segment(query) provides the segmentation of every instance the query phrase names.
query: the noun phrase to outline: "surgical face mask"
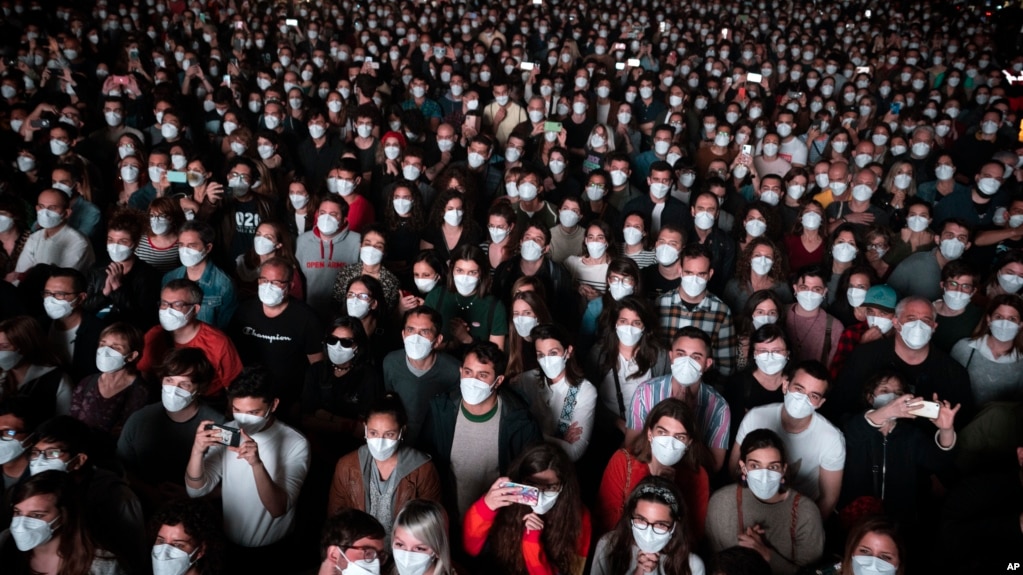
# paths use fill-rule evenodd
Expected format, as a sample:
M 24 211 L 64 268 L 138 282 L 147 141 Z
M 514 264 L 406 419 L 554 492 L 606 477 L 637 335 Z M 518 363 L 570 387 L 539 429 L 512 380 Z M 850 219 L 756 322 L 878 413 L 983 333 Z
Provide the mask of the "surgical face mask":
M 1004 319 L 998 319 L 990 322 L 989 326 L 992 337 L 1001 342 L 1010 342 L 1014 340 L 1020 329 L 1020 325 L 1012 321 Z
M 996 193 L 1000 189 L 1001 185 L 997 179 L 993 178 L 981 178 L 977 184 L 978 189 L 986 196 L 990 196 Z
M 886 393 L 884 394 L 876 395 L 873 400 L 872 405 L 875 409 L 879 409 L 884 407 L 892 402 L 896 397 L 896 393 Z
M 331 235 L 337 232 L 340 226 L 339 220 L 328 214 L 320 214 L 317 219 L 316 226 L 319 231 L 323 234 Z
M 553 380 L 563 373 L 565 372 L 567 359 L 565 356 L 546 356 L 538 359 L 538 363 L 545 376 L 549 379 Z
M 399 439 L 377 438 L 370 438 L 366 437 L 366 442 L 368 450 L 373 459 L 377 461 L 385 461 L 391 458 L 395 453 L 399 446 Z
M 674 528 L 665 534 L 656 533 L 650 525 L 642 529 L 633 524 L 632 531 L 636 546 L 644 553 L 660 553 L 672 538 L 674 532 Z
M 867 291 L 866 289 L 852 287 L 848 289 L 846 294 L 849 305 L 853 307 L 859 307 L 864 303 Z
M 824 299 L 824 295 L 808 290 L 796 292 L 796 300 L 803 309 L 810 312 L 817 310 L 821 305 Z
M 695 360 L 687 356 L 677 358 L 672 362 L 671 369 L 672 376 L 680 385 L 687 386 L 692 385 L 701 380 L 702 372 L 702 368 Z
M 63 219 L 61 215 L 54 211 L 47 209 L 37 210 L 37 222 L 41 228 L 50 229 L 57 227 L 62 223 Z
M 459 294 L 466 297 L 472 295 L 479 283 L 479 277 L 465 274 L 455 274 L 453 277 L 454 284 Z
M 834 245 L 832 249 L 832 255 L 836 262 L 847 263 L 851 262 L 855 259 L 857 252 L 855 245 L 843 242 Z
M 461 224 L 464 212 L 463 210 L 445 210 L 443 217 L 444 222 L 453 227 L 457 227 Z
M 670 191 L 670 185 L 659 182 L 655 182 L 650 185 L 650 192 L 653 197 L 659 200 L 665 198 Z
M 513 316 L 513 324 L 518 335 L 523 338 L 528 338 L 532 330 L 538 323 L 536 316 Z
M 751 269 L 757 274 L 763 276 L 769 274 L 774 264 L 772 259 L 766 256 L 759 256 L 751 258 Z
M 0 441 L 0 465 L 3 465 L 14 460 L 23 454 L 25 450 L 25 448 L 21 441 L 16 439 Z
M 784 408 L 787 413 L 795 419 L 802 419 L 807 417 L 814 413 L 815 408 L 806 394 L 790 391 L 784 395 Z
M 14 367 L 22 360 L 22 354 L 15 350 L 0 350 L 0 369 L 7 371 L 11 370 Z
M 939 250 L 942 256 L 948 260 L 955 260 L 962 256 L 966 247 L 963 242 L 955 238 L 951 238 L 942 240 L 939 246 Z
M 168 544 L 155 545 L 152 549 L 152 566 L 154 575 L 184 575 L 191 567 L 193 563 L 192 558 L 198 549 L 194 550 L 192 554 Z
M 745 221 L 744 228 L 748 235 L 753 238 L 759 237 L 765 233 L 767 227 L 764 221 L 756 219 Z
M 539 260 L 543 255 L 543 248 L 538 243 L 533 240 L 527 240 L 520 245 L 520 252 L 522 259 L 528 262 L 534 262 Z
M 827 188 L 830 183 L 829 177 L 827 173 L 823 173 L 815 175 L 815 181 L 818 187 L 822 189 Z
M 234 413 L 233 416 L 235 424 L 250 437 L 261 431 L 266 425 L 269 416 L 269 412 L 265 415 L 258 415 L 246 413 Z
M 56 156 L 61 156 L 65 154 L 70 148 L 69 144 L 61 140 L 50 140 L 50 149 L 52 154 Z
M 679 255 L 679 250 L 668 244 L 663 244 L 655 247 L 655 258 L 658 263 L 663 266 L 669 266 L 678 261 Z
M 173 140 L 177 138 L 179 134 L 179 130 L 177 126 L 172 124 L 166 123 L 161 126 L 161 134 L 164 139 L 169 140 Z
M 470 152 L 467 157 L 468 164 L 472 169 L 476 169 L 480 167 L 484 164 L 485 160 L 484 156 L 478 153 L 474 152 Z
M 174 331 L 188 324 L 193 310 L 189 310 L 186 314 L 170 308 L 159 310 L 159 321 L 164 330 L 169 331 Z
M 171 385 L 163 385 L 161 392 L 161 401 L 164 408 L 169 412 L 178 412 L 189 406 L 195 398 L 195 394 L 190 393 L 179 387 Z
M 897 571 L 897 567 L 890 563 L 880 558 L 868 555 L 854 555 L 852 559 L 853 575 L 894 575 Z
M 26 173 L 35 169 L 36 165 L 35 159 L 30 156 L 17 156 L 17 164 L 18 168 L 22 173 Z
M 362 299 L 355 297 L 350 297 L 346 299 L 346 310 L 349 316 L 360 320 L 366 316 L 370 310 L 371 302 L 362 300 Z
M 45 298 L 43 303 L 46 314 L 53 320 L 59 320 L 68 316 L 73 312 L 74 306 L 72 302 L 58 299 L 54 297 L 50 296 Z
M 531 509 L 535 514 L 542 515 L 549 511 L 556 503 L 560 492 L 552 491 L 540 491 L 538 497 L 538 504 L 531 506 Z
M 782 473 L 766 469 L 754 469 L 746 472 L 746 477 L 747 485 L 753 494 L 760 500 L 768 500 L 774 497 L 780 489 L 782 478 Z
M 848 146 L 848 141 L 832 141 L 832 149 L 840 154 L 845 152 Z
M 669 467 L 673 466 L 681 460 L 685 453 L 687 448 L 686 444 L 672 436 L 656 436 L 651 439 L 651 446 L 652 456 L 662 465 Z
M 126 364 L 126 357 L 107 345 L 97 349 L 96 356 L 96 365 L 100 372 L 107 373 L 119 370 Z
M 1005 292 L 1012 294 L 1017 293 L 1023 286 L 1023 278 L 1014 274 L 1000 273 L 997 277 L 998 284 Z
M 284 301 L 285 295 L 284 289 L 268 283 L 266 284 L 258 285 L 257 294 L 260 302 L 269 307 L 275 307 L 280 305 Z M 257 237 L 256 240 L 261 239 Z
M 463 401 L 469 405 L 477 405 L 485 401 L 492 395 L 493 391 L 492 387 L 488 384 L 480 380 L 473 378 L 460 378 L 460 389 Z
M 349 362 L 355 357 L 356 351 L 356 347 L 344 347 L 340 341 L 326 346 L 328 357 L 332 364 L 338 366 L 343 365 Z
M 205 250 L 201 251 L 186 247 L 179 247 L 179 258 L 182 264 L 186 267 L 192 267 L 202 262 L 205 256 Z
M 20 551 L 27 552 L 49 541 L 53 536 L 53 523 L 57 523 L 57 519 L 50 522 L 27 516 L 17 516 L 12 519 L 9 530 L 11 536 L 14 540 L 17 547 Z
M 670 142 L 665 140 L 658 140 L 654 142 L 654 150 L 657 155 L 664 156 L 667 154 L 670 148 Z
M 942 297 L 944 304 L 955 312 L 963 309 L 971 302 L 971 296 L 963 292 L 959 291 L 945 290 Z
M 918 350 L 927 346 L 931 338 L 933 330 L 929 325 L 920 320 L 915 320 L 902 325 L 900 336 L 907 347 L 914 350 Z
M 770 352 L 764 352 L 754 356 L 757 367 L 760 371 L 768 375 L 774 375 L 780 372 L 785 366 L 788 360 L 787 356 L 778 353 Z M 769 316 L 758 316 L 761 317 L 771 317 Z

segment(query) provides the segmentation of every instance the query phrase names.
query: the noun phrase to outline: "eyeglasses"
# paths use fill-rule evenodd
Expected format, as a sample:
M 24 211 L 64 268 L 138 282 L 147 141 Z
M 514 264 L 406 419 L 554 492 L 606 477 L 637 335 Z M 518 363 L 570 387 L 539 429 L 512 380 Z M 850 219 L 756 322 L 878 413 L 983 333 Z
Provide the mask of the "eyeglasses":
M 50 448 L 52 449 L 38 450 L 33 449 L 29 451 L 29 459 L 34 461 L 39 459 L 41 455 L 42 459 L 51 460 L 60 459 L 62 455 L 71 453 L 66 450 L 64 450 L 57 448 Z
M 362 554 L 362 560 L 367 561 L 372 561 L 380 557 L 386 556 L 386 551 L 379 551 L 375 548 L 367 546 L 356 547 L 354 546 L 347 546 L 343 548 L 345 551 L 350 550 L 354 550 Z
M 45 290 L 41 292 L 43 298 L 53 297 L 60 300 L 65 300 L 74 299 L 77 294 L 70 292 L 57 292 Z
M 945 283 L 948 288 L 953 291 L 959 291 L 968 294 L 975 292 L 976 287 L 975 285 L 966 283 L 961 283 L 951 280 L 947 280 Z
M 339 344 L 343 347 L 347 348 L 351 348 L 355 346 L 355 342 L 354 338 L 341 338 L 334 336 L 329 336 L 324 339 L 324 343 L 329 346 L 331 346 Z
M 284 281 L 278 280 L 272 280 L 265 278 L 260 277 L 257 281 L 257 285 L 262 285 L 269 284 L 280 289 L 284 289 L 288 287 L 289 283 Z
M 663 535 L 672 531 L 674 526 L 674 522 L 657 522 L 651 523 L 639 516 L 632 516 L 632 523 L 637 529 L 644 530 L 651 528 L 655 534 Z
M 361 293 L 347 292 L 347 299 L 358 299 L 364 302 L 370 302 L 373 298 L 371 294 L 367 293 Z
M 197 303 L 183 302 L 181 301 L 169 302 L 161 300 L 159 307 L 162 310 L 170 308 L 183 313 L 193 306 L 197 305 Z
M 5 441 L 11 441 L 15 440 L 15 436 L 20 432 L 14 429 L 8 429 L 0 431 L 0 440 Z

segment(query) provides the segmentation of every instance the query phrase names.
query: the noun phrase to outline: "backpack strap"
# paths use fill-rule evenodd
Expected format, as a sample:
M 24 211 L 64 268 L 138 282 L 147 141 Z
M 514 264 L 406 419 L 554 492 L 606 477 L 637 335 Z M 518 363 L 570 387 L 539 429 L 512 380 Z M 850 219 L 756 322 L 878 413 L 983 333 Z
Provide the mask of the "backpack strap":
M 831 339 L 832 334 L 834 317 L 829 314 L 826 314 L 826 329 L 823 348 L 822 349 L 822 354 L 820 360 L 824 365 L 828 365 L 828 357 L 830 354 L 832 344 Z
M 617 401 L 618 403 L 619 415 L 622 419 L 626 419 L 626 408 L 623 395 L 622 388 L 618 372 L 618 362 L 616 358 L 615 366 L 612 369 L 612 373 L 615 385 Z
M 795 562 L 796 558 L 796 538 L 798 515 L 798 506 L 802 496 L 796 491 L 791 512 L 790 536 L 791 548 L 791 552 L 790 561 Z
M 744 521 L 743 506 L 742 504 L 743 498 L 742 494 L 743 488 L 741 484 L 736 484 L 736 502 L 738 517 L 738 535 L 743 535 L 745 531 Z

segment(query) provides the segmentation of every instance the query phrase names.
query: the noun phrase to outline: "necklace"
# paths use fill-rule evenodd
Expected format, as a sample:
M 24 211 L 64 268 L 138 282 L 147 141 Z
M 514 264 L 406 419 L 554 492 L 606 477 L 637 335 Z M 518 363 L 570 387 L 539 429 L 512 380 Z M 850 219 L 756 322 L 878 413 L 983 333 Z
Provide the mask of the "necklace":
M 476 300 L 475 298 L 470 298 L 467 304 L 463 305 L 459 300 L 463 297 L 459 295 L 455 300 L 458 307 L 462 312 L 466 312 L 473 307 Z
M 334 365 L 333 368 L 334 376 L 339 377 L 344 374 L 351 370 L 352 365 L 351 361 L 344 365 Z

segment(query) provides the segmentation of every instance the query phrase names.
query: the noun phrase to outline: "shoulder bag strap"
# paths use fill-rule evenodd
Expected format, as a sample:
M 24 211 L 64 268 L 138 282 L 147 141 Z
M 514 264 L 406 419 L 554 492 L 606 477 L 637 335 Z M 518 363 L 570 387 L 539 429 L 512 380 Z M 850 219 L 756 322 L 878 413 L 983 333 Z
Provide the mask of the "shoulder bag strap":
M 736 500 L 738 519 L 738 535 L 744 534 L 745 529 L 744 522 L 743 507 L 742 503 L 743 499 L 742 492 L 743 488 L 741 484 L 736 484 Z
M 616 359 L 614 367 L 612 367 L 612 373 L 615 385 L 617 399 L 619 411 L 619 414 L 622 419 L 626 419 L 626 406 L 625 406 L 623 394 L 618 372 L 618 360 Z
M 964 368 L 968 370 L 968 369 L 972 362 L 973 357 L 976 352 L 976 348 L 972 348 L 967 363 Z
M 798 508 L 801 496 L 797 491 L 795 495 L 791 512 L 790 536 L 791 550 L 790 561 L 795 562 L 796 558 L 796 539 L 798 515 Z

